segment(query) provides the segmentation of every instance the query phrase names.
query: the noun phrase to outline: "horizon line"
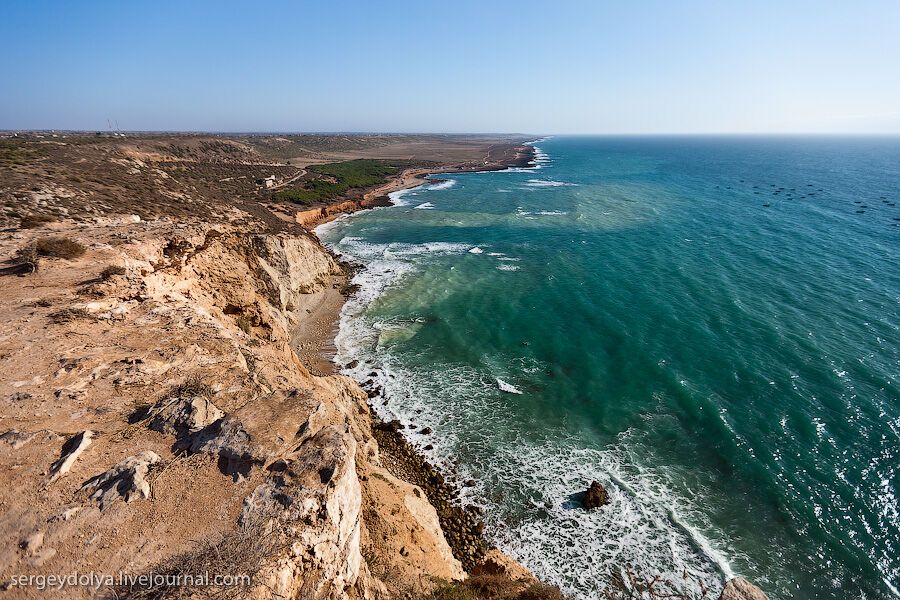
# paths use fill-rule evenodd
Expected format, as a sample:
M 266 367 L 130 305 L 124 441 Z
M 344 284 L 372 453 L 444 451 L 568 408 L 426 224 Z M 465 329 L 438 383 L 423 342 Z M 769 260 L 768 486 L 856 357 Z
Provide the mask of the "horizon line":
M 29 134 L 46 133 L 85 134 L 109 136 L 119 134 L 161 134 L 200 135 L 247 135 L 251 136 L 274 135 L 380 135 L 463 136 L 534 136 L 539 137 L 562 136 L 624 137 L 701 136 L 844 136 L 877 137 L 900 136 L 900 131 L 871 132 L 867 131 L 773 131 L 755 132 L 741 131 L 651 132 L 567 132 L 545 133 L 498 132 L 398 131 L 356 130 L 252 130 L 174 129 L 118 129 L 114 130 L 47 128 L 0 128 L 0 134 Z

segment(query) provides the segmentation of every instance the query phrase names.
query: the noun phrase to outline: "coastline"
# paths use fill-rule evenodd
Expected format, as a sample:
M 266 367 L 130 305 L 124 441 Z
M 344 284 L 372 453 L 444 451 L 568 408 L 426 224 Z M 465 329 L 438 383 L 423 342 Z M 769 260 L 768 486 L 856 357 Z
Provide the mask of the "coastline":
M 416 188 L 428 182 L 427 177 L 434 175 L 497 171 L 513 168 L 525 168 L 536 165 L 539 152 L 532 142 L 509 148 L 507 154 L 497 160 L 487 161 L 482 165 L 465 164 L 454 166 L 405 169 L 382 184 L 365 192 L 361 200 L 342 200 L 325 206 L 297 212 L 295 218 L 296 222 L 317 238 L 314 228 L 355 212 L 394 205 L 389 196 L 393 192 Z M 292 346 L 306 367 L 316 374 L 327 375 L 337 372 L 334 365 L 335 341 L 339 326 L 341 311 L 345 302 L 353 292 L 350 282 L 358 265 L 350 265 L 322 244 L 323 248 L 343 267 L 344 273 L 331 281 L 332 290 L 326 299 L 309 308 L 308 321 L 292 333 Z
M 296 223 L 311 231 L 320 225 L 332 221 L 341 216 L 364 210 L 392 205 L 388 195 L 394 192 L 414 188 L 424 184 L 430 175 L 499 171 L 511 168 L 523 168 L 535 165 L 538 152 L 532 143 L 528 143 L 508 148 L 499 159 L 485 159 L 482 164 L 465 163 L 458 165 L 427 167 L 418 167 L 404 170 L 393 176 L 385 183 L 365 192 L 360 200 L 345 200 L 297 212 L 295 216 Z
M 437 513 L 441 530 L 454 556 L 470 575 L 477 575 L 480 564 L 487 559 L 492 551 L 504 552 L 494 542 L 515 554 L 505 541 L 506 522 L 493 520 L 493 511 L 485 514 L 484 507 L 469 503 L 484 501 L 471 494 L 470 488 L 477 489 L 480 484 L 476 475 L 461 473 L 457 470 L 454 453 L 436 455 L 428 436 L 434 435 L 430 427 L 426 427 L 413 415 L 401 415 L 384 408 L 393 392 L 388 378 L 395 378 L 382 368 L 384 357 L 347 354 L 345 349 L 342 360 L 351 362 L 337 367 L 337 372 L 353 377 L 367 394 L 374 436 L 379 445 L 382 464 L 393 476 L 420 487 Z M 453 174 L 461 170 L 443 170 L 417 174 L 405 174 L 377 189 L 386 194 L 422 185 L 428 175 Z M 540 167 L 549 160 L 539 149 L 530 144 L 531 158 L 525 163 L 485 169 L 472 169 L 468 172 L 501 170 L 512 167 Z M 743 581 L 704 547 L 700 540 L 701 553 L 713 559 L 723 587 L 729 587 L 733 580 Z M 378 196 L 371 190 L 370 202 L 378 197 L 384 203 L 361 207 L 352 211 L 394 205 L 386 195 Z M 677 525 L 694 543 L 698 543 L 694 530 L 676 521 Z M 542 559 L 531 556 L 528 562 L 542 576 L 550 576 L 541 572 Z M 350 278 L 364 268 L 363 264 L 352 264 Z M 327 249 L 338 260 L 347 260 L 344 256 Z M 324 220 L 320 224 L 331 222 L 343 212 Z M 577 484 L 568 491 L 578 496 Z M 434 440 L 434 446 L 440 448 L 442 440 Z M 527 560 L 528 556 L 519 556 L 519 560 Z M 398 383 L 404 378 L 397 374 Z M 428 183 L 440 183 L 439 179 Z
M 416 407 L 399 396 L 405 386 L 413 398 L 431 386 L 392 360 L 390 349 L 357 344 L 359 332 L 378 332 L 362 309 L 405 270 L 394 259 L 378 265 L 350 242 L 371 220 L 383 224 L 381 239 L 403 245 L 396 228 L 409 216 L 407 208 L 334 223 L 316 231 L 346 260 L 340 260 L 311 233 L 263 203 L 229 195 L 236 209 L 221 216 L 196 207 L 190 217 L 179 217 L 175 204 L 165 216 L 113 215 L 86 221 L 75 218 L 36 226 L 23 223 L 3 244 L 10 257 L 50 236 L 67 237 L 83 247 L 84 256 L 42 258 L 40 272 L 8 280 L 11 292 L 4 303 L 11 336 L 8 341 L 6 439 L 16 452 L 5 455 L 22 479 L 42 484 L 49 459 L 67 451 L 62 438 L 93 440 L 68 479 L 55 483 L 53 496 L 9 501 L 26 511 L 27 519 L 7 524 L 5 532 L 20 564 L 34 572 L 71 568 L 186 569 L 191 565 L 171 563 L 200 538 L 218 545 L 220 537 L 254 532 L 240 516 L 246 506 L 268 506 L 270 491 L 285 492 L 297 507 L 313 487 L 326 504 L 350 507 L 337 516 L 338 532 L 307 521 L 291 526 L 291 514 L 279 516 L 287 544 L 298 544 L 314 533 L 333 539 L 344 554 L 327 556 L 321 582 L 342 591 L 355 581 L 362 597 L 385 583 L 396 597 L 410 597 L 406 582 L 424 590 L 438 581 L 459 582 L 469 570 L 474 585 L 502 552 L 489 549 L 489 539 L 547 579 L 568 585 L 566 578 L 544 567 L 557 550 L 573 546 L 560 528 L 542 532 L 544 545 L 525 553 L 516 542 L 517 521 L 503 518 L 504 500 L 484 492 L 491 475 L 470 470 L 450 431 L 429 412 L 427 395 Z M 459 180 L 460 187 L 493 186 L 495 176 L 455 178 L 452 173 L 507 169 L 498 179 L 536 177 L 551 159 L 537 147 L 530 149 L 534 162 L 461 168 L 458 164 L 397 175 L 370 190 L 354 190 L 357 201 L 366 191 L 371 209 L 393 198 L 397 207 L 416 205 L 398 191 L 418 186 L 422 195 L 440 194 Z M 87 476 L 116 470 L 115 459 L 147 453 L 158 462 L 147 481 L 153 490 L 111 512 L 83 510 L 75 520 L 56 516 L 93 505 L 85 496 L 71 494 Z M 189 393 L 210 403 L 214 421 L 189 434 L 145 418 L 146 410 L 165 409 L 193 381 L 209 384 Z M 554 472 L 574 473 L 546 497 L 562 498 L 600 474 L 580 470 L 581 455 Z M 77 540 L 103 529 L 109 541 L 91 556 L 81 551 Z M 297 562 L 276 567 L 287 576 L 308 572 L 300 552 Z M 45 549 L 20 546 L 34 532 L 47 534 Z M 438 252 L 463 253 L 467 245 L 437 241 Z M 578 576 L 605 582 L 606 572 L 577 568 Z M 90 346 L 71 347 L 71 332 L 92 337 Z M 452 387 L 452 380 L 436 373 L 434 393 Z M 198 440 L 187 462 L 180 450 L 185 439 Z M 278 575 L 288 597 L 304 578 L 290 581 Z M 409 256 L 435 251 L 425 243 L 412 245 Z M 316 461 L 335 458 L 340 469 L 315 466 Z M 38 351 L 25 356 L 14 349 L 34 343 Z M 569 553 L 562 569 L 583 563 Z M 334 486 L 321 479 L 323 469 L 335 475 Z M 53 412 L 40 412 L 49 397 L 55 398 Z M 480 419 L 462 416 L 475 427 L 482 427 Z M 312 478 L 296 476 L 310 465 Z M 197 510 L 183 512 L 184 498 Z M 39 485 L 24 485 L 24 491 L 44 489 Z M 221 184 L 214 196 L 231 191 Z M 76 197 L 90 204 L 91 194 Z M 505 470 L 518 478 L 521 469 Z
M 485 535 L 485 525 L 478 507 L 462 503 L 460 499 L 463 484 L 452 473 L 443 473 L 416 448 L 404 434 L 405 426 L 398 421 L 385 421 L 380 418 L 374 404 L 383 398 L 383 391 L 372 379 L 356 382 L 367 393 L 374 436 L 378 443 L 385 468 L 396 477 L 420 487 L 437 513 L 440 527 L 454 556 L 468 573 L 473 573 L 493 547 Z M 333 259 L 344 268 L 343 281 L 332 286 L 340 289 L 340 300 L 323 303 L 308 316 L 318 327 L 295 332 L 294 339 L 304 339 L 304 345 L 298 354 L 306 365 L 327 374 L 338 373 L 346 367 L 335 363 L 335 338 L 339 329 L 343 306 L 356 290 L 350 282 L 361 265 L 348 263 L 319 239 L 314 229 L 342 216 L 363 210 L 394 205 L 388 194 L 424 185 L 430 175 L 495 171 L 536 166 L 537 150 L 531 143 L 515 148 L 514 160 L 491 162 L 480 166 L 464 165 L 446 168 L 420 168 L 404 170 L 384 184 L 366 192 L 361 201 L 345 201 L 312 210 L 320 211 L 319 218 L 305 222 L 297 221 L 310 231 Z

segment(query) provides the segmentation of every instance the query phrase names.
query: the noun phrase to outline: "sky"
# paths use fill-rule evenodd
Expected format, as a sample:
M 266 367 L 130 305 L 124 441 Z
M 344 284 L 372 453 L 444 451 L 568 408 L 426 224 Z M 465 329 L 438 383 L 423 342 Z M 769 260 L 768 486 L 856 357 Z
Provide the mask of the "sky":
M 169 0 L 97 2 L 13 0 L 0 3 L 0 129 L 108 130 L 108 121 L 127 131 L 435 132 L 578 133 L 900 133 L 900 1 L 834 0 L 651 0 L 419 2 Z

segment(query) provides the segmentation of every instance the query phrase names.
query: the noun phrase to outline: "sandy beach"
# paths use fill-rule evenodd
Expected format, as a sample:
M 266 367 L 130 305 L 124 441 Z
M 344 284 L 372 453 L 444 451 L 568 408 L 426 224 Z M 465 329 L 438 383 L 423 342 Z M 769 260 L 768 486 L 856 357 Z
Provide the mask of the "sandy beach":
M 298 213 L 298 222 L 311 231 L 321 224 L 329 222 L 343 215 L 362 210 L 391 205 L 388 195 L 394 192 L 419 186 L 426 182 L 426 176 L 467 172 L 485 171 L 527 166 L 534 158 L 534 149 L 530 146 L 511 146 L 507 145 L 496 152 L 481 165 L 471 163 L 445 167 L 415 168 L 403 170 L 388 181 L 365 192 L 361 200 L 341 200 L 325 206 Z M 346 274 L 332 278 L 326 293 L 316 297 L 314 302 L 305 307 L 308 317 L 292 334 L 292 346 L 307 368 L 315 375 L 326 375 L 334 373 L 336 366 L 333 361 L 335 350 L 334 340 L 338 332 L 340 313 L 347 296 L 349 280 L 352 276 L 349 270 Z M 313 215 L 307 220 L 302 220 L 299 215 Z

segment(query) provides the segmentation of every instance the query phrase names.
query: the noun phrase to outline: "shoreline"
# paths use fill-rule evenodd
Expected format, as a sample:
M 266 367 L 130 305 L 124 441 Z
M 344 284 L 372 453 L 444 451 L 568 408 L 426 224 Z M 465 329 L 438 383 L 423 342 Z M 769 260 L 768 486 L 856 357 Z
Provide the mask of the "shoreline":
M 396 477 L 420 487 L 437 513 L 440 527 L 454 556 L 461 562 L 466 572 L 471 573 L 494 546 L 487 539 L 479 507 L 459 502 L 463 485 L 454 474 L 446 474 L 428 461 L 423 453 L 416 448 L 404 434 L 405 426 L 398 421 L 384 421 L 375 410 L 375 402 L 383 398 L 383 390 L 371 380 L 355 382 L 367 393 L 374 435 L 379 445 L 384 467 Z M 365 266 L 348 262 L 325 245 L 314 231 L 316 227 L 332 221 L 343 215 L 379 207 L 393 206 L 388 194 L 422 185 L 430 175 L 493 171 L 534 166 L 538 153 L 532 143 L 514 148 L 516 152 L 514 161 L 496 162 L 481 167 L 465 166 L 444 169 L 420 168 L 405 170 L 388 182 L 365 193 L 362 200 L 355 202 L 340 202 L 321 209 L 323 216 L 312 225 L 300 223 L 316 237 L 321 246 L 345 269 L 341 286 L 341 302 L 326 304 L 327 314 L 313 312 L 309 316 L 318 322 L 331 318 L 331 336 L 313 338 L 319 364 L 326 361 L 321 351 L 330 349 L 330 371 L 324 374 L 340 373 L 346 366 L 335 363 L 335 338 L 339 329 L 343 306 L 355 291 L 351 282 L 356 272 Z M 309 358 L 308 352 L 302 359 L 306 362 Z M 338 209 L 333 212 L 326 210 L 331 207 Z M 378 367 L 372 364 L 372 372 Z M 295 339 L 300 337 L 295 331 Z
M 526 168 L 534 165 L 539 153 L 532 142 L 509 148 L 514 154 L 511 159 L 492 161 L 482 165 L 465 165 L 406 169 L 391 177 L 388 181 L 365 192 L 361 200 L 343 200 L 324 206 L 296 213 L 295 221 L 313 235 L 321 243 L 315 231 L 316 227 L 353 213 L 374 208 L 394 206 L 388 195 L 395 192 L 415 188 L 428 183 L 427 177 L 434 175 L 499 171 L 511 168 Z M 316 375 L 329 375 L 339 371 L 334 363 L 335 351 L 335 339 L 338 331 L 342 307 L 353 291 L 350 283 L 358 266 L 349 264 L 322 244 L 323 248 L 344 268 L 344 273 L 332 279 L 331 284 L 336 293 L 310 310 L 307 321 L 292 332 L 292 346 L 307 368 Z M 308 215 L 306 220 L 300 215 Z
M 405 169 L 398 174 L 390 177 L 388 181 L 364 193 L 360 200 L 344 200 L 295 213 L 295 222 L 310 231 L 323 224 L 334 220 L 343 215 L 369 209 L 394 205 L 389 198 L 389 193 L 414 188 L 424 184 L 429 176 L 435 175 L 500 171 L 512 168 L 526 168 L 535 164 L 538 153 L 532 142 L 507 149 L 514 155 L 494 160 L 485 160 L 482 165 L 466 164 Z
M 503 532 L 509 528 L 509 522 L 491 520 L 491 536 L 486 535 L 485 508 L 498 504 L 483 497 L 476 497 L 474 501 L 485 501 L 484 505 L 471 504 L 465 489 L 479 484 L 475 479 L 464 480 L 466 476 L 459 473 L 455 464 L 456 453 L 451 451 L 447 456 L 431 456 L 437 462 L 430 462 L 428 452 L 434 449 L 422 435 L 434 435 L 430 427 L 422 427 L 417 418 L 410 422 L 405 415 L 379 411 L 381 404 L 388 405 L 387 385 L 376 376 L 382 369 L 384 358 L 376 354 L 367 358 L 351 353 L 344 359 L 359 358 L 344 365 L 336 365 L 336 373 L 348 373 L 367 394 L 373 436 L 379 445 L 382 466 L 396 477 L 420 487 L 437 513 L 440 527 L 455 558 L 459 560 L 466 572 L 474 576 L 479 575 L 479 565 L 493 552 L 505 552 L 492 542 L 491 537 L 503 545 Z M 698 539 L 695 531 L 672 516 L 676 524 L 698 551 L 712 563 L 722 588 L 720 599 L 730 598 L 735 588 L 748 589 L 757 592 L 758 588 L 733 572 L 727 562 L 704 545 L 702 536 Z M 382 206 L 394 206 L 386 194 L 423 185 L 427 176 L 465 172 L 457 169 L 412 174 L 403 173 L 394 180 L 370 192 L 365 196 L 381 191 L 383 195 L 375 197 L 385 203 L 363 206 L 347 213 Z M 523 164 L 471 170 L 467 172 L 497 171 L 513 167 L 539 167 L 548 159 L 540 150 L 529 144 L 531 159 Z M 349 278 L 367 267 L 363 264 L 351 263 Z M 529 562 L 539 569 L 543 559 L 531 556 Z M 346 259 L 326 247 L 335 259 L 341 261 Z M 334 220 L 344 212 L 332 215 L 320 225 Z M 441 179 L 434 179 L 429 182 L 438 183 Z M 558 537 L 555 543 L 562 544 Z M 611 579 L 611 586 L 617 582 Z

